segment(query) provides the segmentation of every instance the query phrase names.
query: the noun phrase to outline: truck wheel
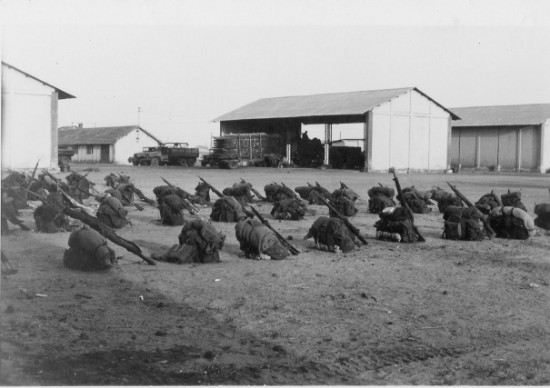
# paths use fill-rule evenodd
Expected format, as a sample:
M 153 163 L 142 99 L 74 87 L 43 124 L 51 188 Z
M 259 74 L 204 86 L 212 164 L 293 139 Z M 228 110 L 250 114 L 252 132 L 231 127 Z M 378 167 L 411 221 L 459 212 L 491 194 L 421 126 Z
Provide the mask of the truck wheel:
M 155 167 L 160 165 L 160 160 L 157 158 L 152 158 L 151 162 L 151 166 L 155 166 Z
M 188 165 L 187 161 L 185 159 L 181 159 L 178 161 L 180 166 L 185 167 L 189 166 Z
M 239 167 L 238 166 L 238 162 L 236 161 L 232 161 L 228 163 L 228 167 L 231 169 Z
M 132 160 L 132 164 L 135 166 L 138 166 L 139 164 L 139 162 L 135 160 L 133 162 Z
M 192 159 L 187 159 L 187 162 L 188 166 L 192 167 L 193 166 L 196 164 L 196 159 L 190 158 Z

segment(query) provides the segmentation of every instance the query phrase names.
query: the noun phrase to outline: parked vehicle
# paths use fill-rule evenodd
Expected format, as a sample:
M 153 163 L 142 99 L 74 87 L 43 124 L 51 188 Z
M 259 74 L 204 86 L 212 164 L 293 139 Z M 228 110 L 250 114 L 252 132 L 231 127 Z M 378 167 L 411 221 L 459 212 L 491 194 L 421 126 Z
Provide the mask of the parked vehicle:
M 241 166 L 277 166 L 278 162 L 283 159 L 284 155 L 280 151 L 280 137 L 276 134 L 256 133 L 242 133 L 214 137 L 213 146 L 209 154 L 203 156 L 201 160 L 201 165 L 222 168 L 235 168 Z
M 134 165 L 153 165 L 151 166 L 166 165 L 193 166 L 196 162 L 199 155 L 199 148 L 189 148 L 187 143 L 163 143 L 162 145 L 155 147 L 144 147 L 142 152 L 136 153 L 127 160 Z

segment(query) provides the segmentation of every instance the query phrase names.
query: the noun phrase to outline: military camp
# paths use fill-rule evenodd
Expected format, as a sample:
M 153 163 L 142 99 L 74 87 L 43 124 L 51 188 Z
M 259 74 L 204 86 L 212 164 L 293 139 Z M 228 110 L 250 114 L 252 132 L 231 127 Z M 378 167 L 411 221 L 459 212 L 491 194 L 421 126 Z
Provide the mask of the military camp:
M 48 0 L 2 3 L 0 363 L 0 386 L 447 386 L 550 386 L 550 73 L 546 67 L 550 59 L 550 3 L 536 0 L 489 2 L 278 1 L 78 2 Z

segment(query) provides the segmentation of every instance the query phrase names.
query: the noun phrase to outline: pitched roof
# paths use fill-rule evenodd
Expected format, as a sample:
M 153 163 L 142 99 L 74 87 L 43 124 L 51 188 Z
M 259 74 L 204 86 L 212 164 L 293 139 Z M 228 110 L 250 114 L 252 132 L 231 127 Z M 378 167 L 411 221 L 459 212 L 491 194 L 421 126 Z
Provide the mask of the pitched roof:
M 58 99 L 61 99 L 76 98 L 76 97 L 50 84 L 42 80 L 41 80 L 34 76 L 7 63 L 2 61 L 2 64 L 25 75 L 26 76 L 54 89 L 58 92 Z
M 463 120 L 453 123 L 452 126 L 457 127 L 484 126 L 502 126 L 525 125 L 538 125 L 550 119 L 550 104 L 528 104 L 524 105 L 483 106 L 470 107 L 452 108 L 453 112 L 459 115 Z
M 88 145 L 113 144 L 118 140 L 123 137 L 138 129 L 140 130 L 161 144 L 162 142 L 150 133 L 137 125 L 133 125 L 131 126 L 105 127 L 89 128 L 58 129 L 58 143 L 60 146 L 79 145 Z
M 320 116 L 362 115 L 381 104 L 410 91 L 414 90 L 421 94 L 449 113 L 454 120 L 460 118 L 452 112 L 435 101 L 415 87 L 365 91 L 296 96 L 269 98 L 260 99 L 216 118 L 212 121 L 225 121 L 255 119 L 282 118 L 292 118 Z

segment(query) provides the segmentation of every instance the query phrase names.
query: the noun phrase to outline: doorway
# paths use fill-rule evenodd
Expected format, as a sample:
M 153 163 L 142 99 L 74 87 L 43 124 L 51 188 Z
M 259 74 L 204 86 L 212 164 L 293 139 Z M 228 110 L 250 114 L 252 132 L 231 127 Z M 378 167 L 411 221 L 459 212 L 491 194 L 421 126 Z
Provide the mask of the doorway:
M 100 159 L 100 163 L 108 163 L 110 162 L 109 153 L 110 146 L 108 145 L 101 145 Z

